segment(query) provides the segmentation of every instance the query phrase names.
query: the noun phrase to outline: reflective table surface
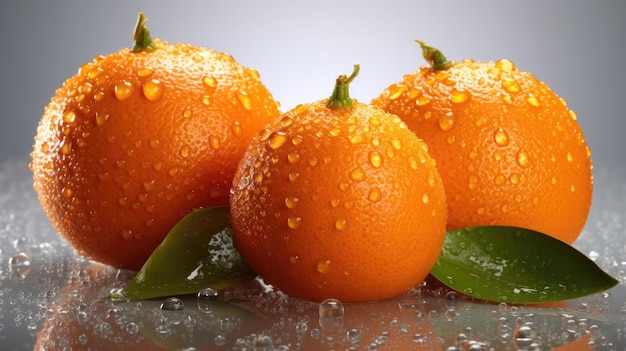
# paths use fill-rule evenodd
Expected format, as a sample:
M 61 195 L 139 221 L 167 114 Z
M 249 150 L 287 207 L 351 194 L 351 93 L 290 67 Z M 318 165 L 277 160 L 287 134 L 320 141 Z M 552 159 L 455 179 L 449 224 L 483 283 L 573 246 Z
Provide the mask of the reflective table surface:
M 54 230 L 43 213 L 36 198 L 26 160 L 8 160 L 0 163 L 0 326 L 0 350 L 328 350 L 587 350 L 626 350 L 626 168 L 622 166 L 595 166 L 594 171 L 594 201 L 586 228 L 574 246 L 621 282 L 613 289 L 584 298 L 547 305 L 517 305 L 480 302 L 454 293 L 430 279 L 403 295 L 390 300 L 363 304 L 344 304 L 337 302 L 318 304 L 292 299 L 256 280 L 219 293 L 207 291 L 199 295 L 141 301 L 110 301 L 103 298 L 113 289 L 126 286 L 134 272 L 114 269 L 80 257 Z

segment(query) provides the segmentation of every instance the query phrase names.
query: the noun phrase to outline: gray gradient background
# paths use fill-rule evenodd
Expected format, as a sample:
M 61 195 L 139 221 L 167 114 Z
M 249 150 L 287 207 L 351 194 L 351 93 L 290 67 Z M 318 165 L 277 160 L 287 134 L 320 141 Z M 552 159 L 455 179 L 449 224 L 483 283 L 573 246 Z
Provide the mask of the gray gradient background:
M 64 80 L 77 72 L 79 66 L 96 55 L 109 53 L 131 45 L 132 31 L 139 10 L 146 13 L 153 36 L 172 42 L 186 42 L 231 53 L 242 64 L 256 68 L 285 111 L 298 103 L 320 99 L 330 94 L 334 78 L 340 73 L 350 73 L 354 63 L 361 63 L 361 74 L 352 87 L 352 96 L 367 103 L 387 86 L 423 64 L 418 47 L 412 40 L 420 38 L 440 48 L 452 59 L 472 58 L 482 60 L 512 59 L 520 69 L 530 71 L 553 88 L 577 113 L 597 167 L 626 160 L 625 116 L 626 66 L 625 59 L 626 1 L 444 1 L 219 1 L 55 1 L 9 0 L 0 4 L 0 34 L 1 38 L 0 71 L 0 162 L 10 158 L 28 158 L 38 121 L 47 102 Z
M 246 0 L 224 1 L 171 1 L 1 0 L 0 12 L 0 165 L 9 159 L 19 159 L 25 167 L 40 117 L 53 92 L 83 64 L 99 54 L 106 54 L 131 45 L 132 33 L 138 11 L 144 11 L 149 19 L 148 25 L 154 36 L 172 42 L 186 42 L 231 53 L 242 64 L 256 68 L 285 111 L 299 103 L 328 97 L 337 74 L 350 73 L 354 63 L 361 63 L 361 74 L 351 87 L 352 96 L 362 101 L 368 101 L 404 74 L 415 70 L 423 63 L 418 46 L 412 40 L 419 38 L 439 47 L 452 59 L 496 60 L 504 57 L 512 59 L 520 69 L 532 72 L 549 85 L 577 111 L 580 123 L 592 150 L 596 168 L 621 164 L 626 160 L 626 98 L 626 0 L 490 1 L 451 0 L 439 1 L 341 1 L 315 0 L 306 2 Z M 5 321 L 3 348 L 32 350 L 26 328 L 12 328 L 13 322 Z

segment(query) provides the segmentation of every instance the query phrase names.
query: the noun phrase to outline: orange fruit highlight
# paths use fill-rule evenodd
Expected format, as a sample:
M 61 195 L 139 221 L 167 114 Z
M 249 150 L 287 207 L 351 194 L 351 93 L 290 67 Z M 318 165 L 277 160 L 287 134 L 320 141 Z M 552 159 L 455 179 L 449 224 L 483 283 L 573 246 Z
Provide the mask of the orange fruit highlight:
M 231 219 L 235 244 L 252 268 L 268 283 L 294 297 L 315 301 L 331 297 L 345 302 L 379 300 L 403 293 L 423 280 L 427 275 L 437 259 L 443 243 L 447 213 L 443 184 L 425 144 L 414 135 L 399 118 L 372 106 L 350 100 L 347 87 L 358 71 L 356 65 L 352 77 L 339 76 L 332 98 L 300 105 L 281 116 L 254 138 L 243 157 L 233 181 L 231 196 Z
M 77 74 L 66 81 L 47 105 L 37 131 L 30 167 L 34 174 L 34 185 L 44 210 L 55 227 L 80 253 L 94 260 L 117 267 L 138 270 L 172 227 L 186 214 L 195 208 L 228 204 L 231 182 L 238 163 L 252 137 L 279 114 L 278 104 L 261 82 L 257 71 L 242 66 L 227 54 L 187 44 L 173 44 L 150 38 L 144 25 L 145 18 L 141 15 L 136 34 L 137 50 L 126 49 L 104 56 L 100 56 L 82 66 Z
M 401 117 L 414 132 L 428 144 L 431 155 L 435 158 L 445 186 L 449 211 L 448 229 L 495 224 L 531 228 L 572 244 L 580 234 L 587 218 L 592 198 L 592 179 L 590 154 L 575 114 L 546 84 L 538 80 L 530 73 L 521 71 L 509 60 L 503 59 L 496 62 L 478 62 L 471 60 L 449 63 L 439 51 L 421 43 L 424 50 L 424 56 L 434 65 L 421 67 L 418 71 L 405 75 L 400 82 L 391 85 L 379 96 L 373 100 L 373 104 Z

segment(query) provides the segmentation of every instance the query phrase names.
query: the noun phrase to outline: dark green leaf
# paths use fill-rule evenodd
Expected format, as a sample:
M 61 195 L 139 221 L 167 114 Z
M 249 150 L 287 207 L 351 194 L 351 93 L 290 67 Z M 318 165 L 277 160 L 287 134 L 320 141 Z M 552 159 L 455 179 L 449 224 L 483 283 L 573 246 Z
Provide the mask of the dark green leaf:
M 219 290 L 253 279 L 257 275 L 244 260 L 234 246 L 232 239 L 232 232 L 228 218 L 228 207 L 216 207 L 193 211 L 181 220 L 169 233 L 163 242 L 158 246 L 142 268 L 126 288 L 122 292 L 124 298 L 133 299 L 140 299 L 196 293 L 204 288 L 210 287 Z
M 513 227 L 499 226 L 485 226 L 449 231 L 446 235 L 442 252 L 431 273 L 435 278 L 452 288 L 469 296 L 492 301 L 516 303 L 536 303 L 561 301 L 581 297 L 602 291 L 615 286 L 618 282 L 599 268 L 594 262 L 570 245 L 544 234 L 535 231 Z

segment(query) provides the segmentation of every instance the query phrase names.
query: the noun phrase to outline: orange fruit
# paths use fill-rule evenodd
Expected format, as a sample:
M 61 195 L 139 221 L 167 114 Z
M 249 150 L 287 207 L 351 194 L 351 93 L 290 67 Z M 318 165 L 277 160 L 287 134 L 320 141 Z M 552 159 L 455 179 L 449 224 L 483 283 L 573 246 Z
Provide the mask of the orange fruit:
M 234 243 L 251 266 L 265 281 L 291 296 L 314 301 L 332 297 L 345 302 L 378 300 L 388 298 L 406 291 L 424 279 L 437 259 L 443 243 L 447 213 L 443 185 L 426 145 L 413 134 L 399 118 L 372 106 L 350 100 L 347 86 L 358 72 L 357 65 L 352 77 L 340 76 L 331 98 L 300 105 L 282 115 L 253 139 L 238 167 L 231 192 L 231 216 Z
M 186 214 L 195 208 L 228 204 L 230 185 L 239 160 L 252 137 L 279 114 L 278 105 L 261 81 L 257 71 L 242 66 L 227 54 L 187 44 L 170 44 L 150 37 L 145 28 L 145 18 L 141 14 L 136 33 L 137 48 L 100 56 L 82 66 L 76 75 L 67 80 L 47 105 L 38 127 L 30 166 L 34 176 L 34 187 L 45 212 L 57 230 L 82 254 L 92 259 L 117 267 L 138 270 L 172 227 Z
M 587 218 L 592 198 L 592 179 L 590 153 L 575 114 L 546 84 L 538 80 L 530 73 L 517 69 L 512 61 L 504 59 L 494 62 L 478 62 L 471 60 L 449 63 L 439 51 L 420 42 L 425 56 L 432 66 L 423 66 L 418 71 L 405 75 L 400 82 L 391 85 L 379 96 L 373 100 L 373 104 L 401 117 L 413 132 L 428 144 L 431 155 L 435 158 L 445 186 L 449 211 L 448 229 L 495 224 L 529 228 L 555 237 L 571 244 L 580 234 Z

